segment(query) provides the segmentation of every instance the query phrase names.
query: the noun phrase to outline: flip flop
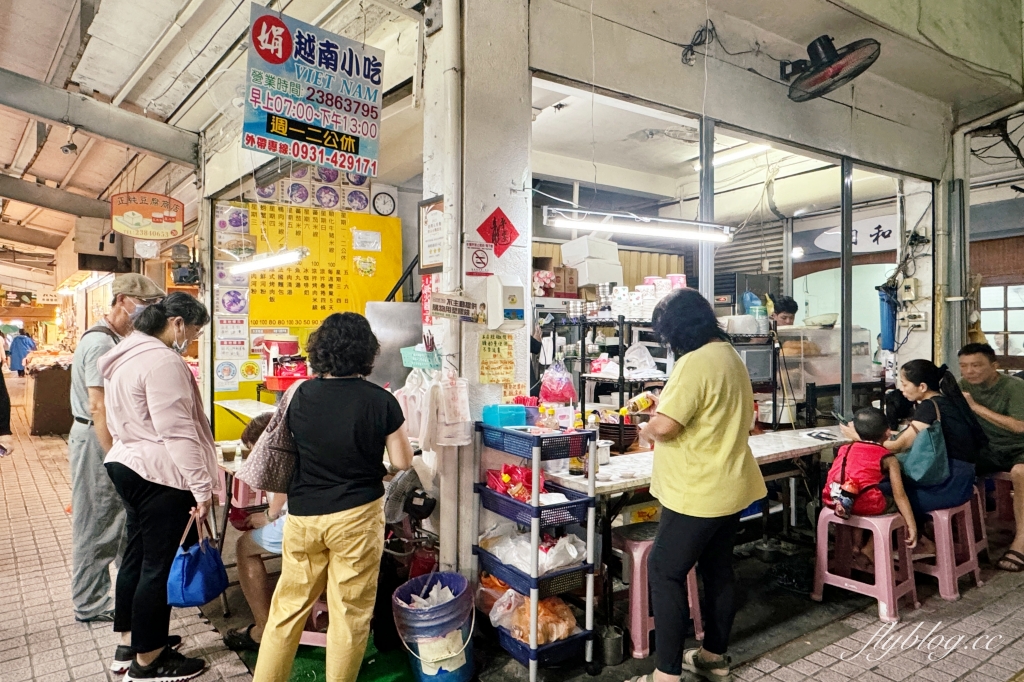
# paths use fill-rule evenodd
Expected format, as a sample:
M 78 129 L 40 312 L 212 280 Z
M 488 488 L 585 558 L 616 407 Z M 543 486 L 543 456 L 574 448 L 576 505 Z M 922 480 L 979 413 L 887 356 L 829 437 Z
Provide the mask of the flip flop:
M 1024 554 L 1013 550 L 1007 550 L 1001 558 L 996 563 L 996 568 L 1008 572 L 1015 573 L 1024 571 Z
M 693 673 L 711 682 L 732 682 L 733 678 L 731 671 L 724 674 L 720 674 L 712 671 L 723 669 L 730 670 L 731 661 L 730 657 L 725 656 L 720 660 L 712 662 L 707 662 L 701 659 L 699 655 L 701 648 L 688 649 L 684 651 L 682 665 L 683 670 Z

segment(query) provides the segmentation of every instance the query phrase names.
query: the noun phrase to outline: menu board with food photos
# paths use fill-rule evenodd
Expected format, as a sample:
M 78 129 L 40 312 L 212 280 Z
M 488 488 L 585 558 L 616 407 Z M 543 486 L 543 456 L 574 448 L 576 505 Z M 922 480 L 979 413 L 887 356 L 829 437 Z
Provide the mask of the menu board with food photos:
M 314 327 L 333 312 L 353 311 L 362 314 L 368 301 L 383 301 L 402 274 L 400 219 L 303 207 L 247 203 L 249 236 L 254 239 L 257 253 L 267 253 L 300 248 L 308 249 L 308 255 L 299 263 L 254 272 L 249 275 L 248 313 L 251 326 Z

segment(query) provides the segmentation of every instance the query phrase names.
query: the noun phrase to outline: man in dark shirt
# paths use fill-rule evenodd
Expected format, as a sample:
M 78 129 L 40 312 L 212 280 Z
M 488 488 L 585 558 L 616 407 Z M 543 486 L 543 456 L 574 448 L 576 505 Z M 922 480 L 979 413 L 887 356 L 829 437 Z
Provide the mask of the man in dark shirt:
M 1024 571 L 1024 380 L 999 374 L 994 350 L 987 344 L 967 344 L 958 353 L 962 378 L 960 385 L 968 402 L 978 417 L 990 441 L 989 448 L 980 454 L 978 465 L 981 472 L 1002 471 L 1010 473 L 1014 489 L 1013 504 L 1016 527 L 1015 537 L 1009 549 L 996 565 L 999 569 L 1014 572 Z

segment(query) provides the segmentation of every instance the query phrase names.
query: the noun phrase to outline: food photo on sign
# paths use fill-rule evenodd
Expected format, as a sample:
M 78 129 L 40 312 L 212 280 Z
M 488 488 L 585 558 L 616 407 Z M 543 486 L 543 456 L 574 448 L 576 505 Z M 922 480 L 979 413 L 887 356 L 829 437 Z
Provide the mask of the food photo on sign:
M 244 148 L 333 169 L 360 177 L 377 176 L 382 99 L 384 52 L 253 3 L 251 8 L 244 121 L 242 135 Z M 347 192 L 326 191 L 317 196 L 312 185 L 290 182 L 284 188 L 285 199 L 296 205 L 316 205 L 331 209 L 344 202 L 348 210 L 365 211 L 369 204 L 368 187 Z

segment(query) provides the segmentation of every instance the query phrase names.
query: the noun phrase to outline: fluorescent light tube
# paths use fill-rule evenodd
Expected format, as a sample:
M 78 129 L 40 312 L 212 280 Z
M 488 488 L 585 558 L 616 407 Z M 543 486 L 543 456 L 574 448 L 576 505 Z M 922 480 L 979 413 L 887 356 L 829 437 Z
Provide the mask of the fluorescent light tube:
M 733 151 L 728 151 L 723 154 L 715 153 L 713 160 L 713 166 L 717 167 L 730 164 L 745 159 L 755 156 L 771 148 L 770 145 L 756 144 Z M 694 171 L 699 171 L 701 167 L 699 161 L 693 164 Z
M 702 231 L 690 228 L 678 228 L 652 226 L 641 221 L 631 220 L 628 224 L 611 221 L 606 222 L 590 219 L 575 220 L 562 217 L 552 217 L 548 224 L 555 227 L 567 229 L 589 229 L 606 232 L 670 239 L 694 241 L 707 241 L 724 243 L 732 240 L 729 236 L 719 231 Z
M 254 257 L 252 260 L 242 261 L 232 265 L 227 269 L 231 275 L 247 273 L 283 266 L 299 262 L 308 255 L 309 251 L 303 247 L 287 251 L 285 251 L 261 257 Z

